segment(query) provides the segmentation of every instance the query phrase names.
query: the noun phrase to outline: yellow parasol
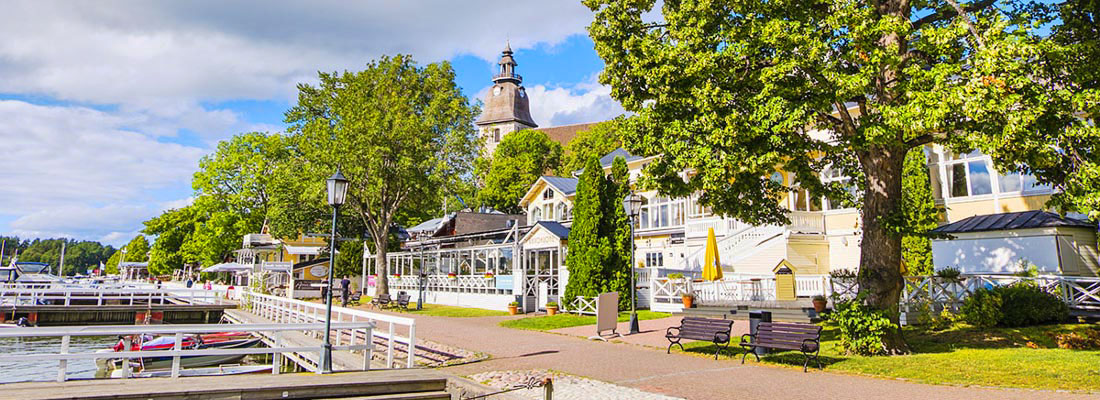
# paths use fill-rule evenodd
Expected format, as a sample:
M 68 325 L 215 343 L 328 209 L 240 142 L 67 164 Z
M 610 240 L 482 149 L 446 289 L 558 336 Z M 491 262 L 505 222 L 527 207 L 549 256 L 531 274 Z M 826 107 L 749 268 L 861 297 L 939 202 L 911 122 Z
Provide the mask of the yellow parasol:
M 709 228 L 705 251 L 704 262 L 702 276 L 704 280 L 714 281 L 722 279 L 722 270 L 720 264 L 717 243 L 713 228 Z

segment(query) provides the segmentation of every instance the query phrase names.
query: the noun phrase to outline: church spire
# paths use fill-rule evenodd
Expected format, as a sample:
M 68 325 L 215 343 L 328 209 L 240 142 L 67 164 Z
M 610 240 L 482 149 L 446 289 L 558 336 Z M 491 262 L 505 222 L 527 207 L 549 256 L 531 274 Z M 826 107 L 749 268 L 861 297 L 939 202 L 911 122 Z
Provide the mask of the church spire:
M 506 46 L 502 53 L 500 61 L 498 62 L 499 68 L 498 74 L 494 75 L 493 80 L 495 83 L 510 82 L 517 84 L 517 85 L 522 83 L 522 76 L 515 73 L 515 67 L 518 65 L 513 58 L 513 52 L 510 47 L 510 42 L 506 42 Z

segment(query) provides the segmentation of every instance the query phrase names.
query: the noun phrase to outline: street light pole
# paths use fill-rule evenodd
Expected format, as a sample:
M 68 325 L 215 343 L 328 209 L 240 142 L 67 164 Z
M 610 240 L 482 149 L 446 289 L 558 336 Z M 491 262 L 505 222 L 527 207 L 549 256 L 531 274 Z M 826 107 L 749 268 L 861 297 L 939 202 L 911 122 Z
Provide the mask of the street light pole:
M 640 328 L 638 318 L 636 311 L 636 295 L 635 270 L 634 263 L 635 259 L 634 224 L 638 206 L 642 201 L 631 191 L 623 201 L 624 210 L 628 217 L 630 228 L 630 259 L 628 263 L 628 267 L 630 272 L 630 280 L 631 310 L 629 328 L 629 334 L 635 334 L 640 333 Z
M 318 374 L 327 374 L 332 372 L 332 346 L 330 338 L 333 296 L 333 280 L 337 239 L 336 233 L 337 219 L 339 206 L 343 204 L 348 182 L 337 169 L 337 172 L 327 180 L 328 202 L 333 207 L 332 226 L 330 240 L 330 257 L 327 277 L 326 298 L 326 313 L 323 348 L 318 369 Z

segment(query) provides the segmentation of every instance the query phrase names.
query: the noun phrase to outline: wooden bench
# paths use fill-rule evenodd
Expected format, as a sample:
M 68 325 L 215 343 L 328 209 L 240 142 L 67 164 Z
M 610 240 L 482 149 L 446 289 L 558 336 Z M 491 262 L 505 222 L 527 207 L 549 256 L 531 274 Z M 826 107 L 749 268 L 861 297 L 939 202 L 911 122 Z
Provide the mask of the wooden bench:
M 396 308 L 403 310 L 408 311 L 408 305 L 412 297 L 404 293 L 402 293 L 397 296 L 396 303 Z
M 374 308 L 384 308 L 391 304 L 391 298 L 389 294 L 379 294 L 372 298 L 370 305 Z
M 741 344 L 747 351 L 742 358 L 742 365 L 750 352 L 759 362 L 760 358 L 754 350 L 760 348 L 783 350 L 796 350 L 802 352 L 805 358 L 804 367 L 805 373 L 811 358 L 817 362 L 819 369 L 823 369 L 819 358 L 820 346 L 820 333 L 822 328 L 818 325 L 794 323 L 761 322 L 758 326 L 756 335 L 748 334 L 742 336 Z
M 715 360 L 721 351 L 728 348 L 733 322 L 733 320 L 714 319 L 695 317 L 684 317 L 681 322 L 681 326 L 669 327 L 666 331 L 666 337 L 670 342 L 666 354 L 670 353 L 671 349 L 674 345 L 679 345 L 682 351 L 685 350 L 680 340 L 684 339 L 712 341 L 716 346 Z
M 360 304 L 361 298 L 361 293 L 357 292 L 352 292 L 349 297 L 348 300 L 348 304 L 350 305 L 357 306 Z

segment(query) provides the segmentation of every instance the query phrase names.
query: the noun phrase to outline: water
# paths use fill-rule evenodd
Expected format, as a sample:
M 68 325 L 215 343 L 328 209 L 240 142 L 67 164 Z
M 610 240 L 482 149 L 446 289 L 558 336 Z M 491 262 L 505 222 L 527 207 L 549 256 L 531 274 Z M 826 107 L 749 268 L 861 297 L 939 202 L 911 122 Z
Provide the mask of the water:
M 58 368 L 58 361 L 37 361 L 35 362 L 0 362 L 0 383 L 7 383 L 31 381 L 51 381 L 56 380 Z M 56 354 L 60 352 L 61 338 L 40 338 L 0 338 L 0 353 L 7 355 L 32 354 Z M 69 353 L 91 353 L 97 350 L 111 347 L 118 341 L 117 336 L 97 336 L 93 337 L 71 337 Z M 93 360 L 70 360 L 67 366 L 67 379 L 94 378 L 97 368 Z

